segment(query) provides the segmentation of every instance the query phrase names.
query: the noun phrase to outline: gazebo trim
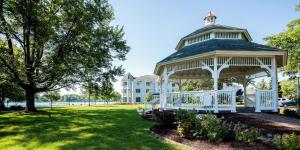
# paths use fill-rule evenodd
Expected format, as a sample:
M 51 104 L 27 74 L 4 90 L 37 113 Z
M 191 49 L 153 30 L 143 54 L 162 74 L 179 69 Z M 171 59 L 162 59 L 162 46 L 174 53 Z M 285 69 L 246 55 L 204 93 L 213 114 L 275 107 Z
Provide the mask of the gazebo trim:
M 154 73 L 155 74 L 159 75 L 159 70 L 162 66 L 176 63 L 184 61 L 187 61 L 195 59 L 208 57 L 211 56 L 237 56 L 248 57 L 262 56 L 267 57 L 278 56 L 282 56 L 282 64 L 279 65 L 282 66 L 286 65 L 287 61 L 287 51 L 281 50 L 283 51 L 248 51 L 242 50 L 238 51 L 222 50 L 216 50 L 214 51 L 213 51 L 196 55 L 185 57 L 168 61 L 164 62 L 161 62 L 157 63 L 155 68 Z

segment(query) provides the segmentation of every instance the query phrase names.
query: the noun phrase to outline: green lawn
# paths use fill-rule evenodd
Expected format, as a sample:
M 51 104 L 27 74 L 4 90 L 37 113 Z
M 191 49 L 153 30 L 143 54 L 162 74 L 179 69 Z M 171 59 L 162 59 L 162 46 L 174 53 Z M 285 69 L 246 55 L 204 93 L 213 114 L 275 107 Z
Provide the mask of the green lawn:
M 154 123 L 141 119 L 136 111 L 137 105 L 100 105 L 98 106 L 77 106 L 55 107 L 51 112 L 48 107 L 42 109 L 48 112 L 41 112 L 37 114 L 30 115 L 14 113 L 0 113 L 0 149 L 7 149 L 12 150 L 17 149 L 45 149 L 49 150 L 54 149 L 114 149 L 118 150 L 121 149 L 175 149 L 174 145 L 166 143 L 150 135 L 149 129 Z

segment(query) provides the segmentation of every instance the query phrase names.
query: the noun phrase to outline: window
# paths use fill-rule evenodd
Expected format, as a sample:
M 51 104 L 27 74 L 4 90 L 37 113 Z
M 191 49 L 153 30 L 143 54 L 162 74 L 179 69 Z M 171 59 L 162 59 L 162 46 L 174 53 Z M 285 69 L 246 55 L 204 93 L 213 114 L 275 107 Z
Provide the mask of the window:
M 141 97 L 136 97 L 136 102 L 141 102 Z
M 136 93 L 140 93 L 140 89 L 136 89 Z
M 146 82 L 146 86 L 150 86 L 151 83 L 150 82 Z
M 127 90 L 125 89 L 123 89 L 123 93 L 127 93 Z
M 123 86 L 127 86 L 127 82 L 123 82 Z
M 172 83 L 172 87 L 175 87 L 175 83 Z
M 127 97 L 123 97 L 123 102 L 127 102 Z
M 148 93 L 150 90 L 151 89 L 146 89 L 146 93 Z

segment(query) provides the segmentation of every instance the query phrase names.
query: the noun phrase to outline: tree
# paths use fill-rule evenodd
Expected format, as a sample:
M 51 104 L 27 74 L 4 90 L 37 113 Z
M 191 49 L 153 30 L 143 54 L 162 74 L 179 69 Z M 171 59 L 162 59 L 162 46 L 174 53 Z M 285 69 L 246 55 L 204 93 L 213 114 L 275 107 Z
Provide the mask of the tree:
M 5 104 L 5 100 L 10 99 L 8 100 L 13 101 L 17 102 L 25 100 L 24 90 L 22 89 L 18 86 L 9 82 L 5 81 L 0 81 L 0 111 L 3 110 L 7 109 L 6 108 L 4 102 Z
M 87 78 L 92 79 L 95 81 L 107 80 L 111 81 L 115 80 L 115 76 L 122 75 L 124 71 L 121 66 L 113 66 L 112 60 L 125 60 L 125 56 L 129 50 L 125 40 L 123 40 L 123 28 L 113 26 L 110 24 L 113 19 L 113 10 L 107 0 L 93 0 L 85 1 L 71 0 L 67 1 L 57 0 L 32 1 L 0 0 L 0 65 L 4 66 L 3 72 L 7 75 L 2 79 L 16 84 L 24 89 L 26 97 L 26 111 L 36 111 L 34 103 L 34 98 L 37 93 L 49 91 L 71 86 L 77 83 L 85 82 Z
M 284 71 L 289 74 L 294 74 L 298 72 L 300 72 L 300 26 L 300 19 L 296 19 L 288 23 L 286 31 L 265 38 L 265 41 L 266 39 L 268 45 L 286 50 L 288 51 L 288 60 L 287 64 L 284 68 Z M 299 3 L 296 7 L 296 11 L 300 11 L 300 4 Z
M 261 90 L 267 90 L 268 89 L 268 85 L 266 81 L 263 79 L 261 81 L 257 83 L 257 88 Z
M 52 107 L 53 101 L 57 101 L 60 100 L 61 97 L 59 93 L 57 92 L 59 91 L 50 91 L 52 92 L 47 92 L 45 95 L 45 96 L 50 102 L 51 109 L 52 111 Z
M 187 82 L 183 83 L 182 88 L 183 91 L 194 91 L 205 90 L 209 90 L 213 88 L 213 81 L 210 79 L 198 79 L 197 80 L 193 80 L 185 81 Z
M 112 94 L 111 100 L 116 102 L 120 102 L 122 98 L 122 95 L 118 92 L 114 91 Z
M 296 98 L 296 88 L 297 90 L 296 85 L 297 87 L 296 82 L 296 81 L 292 79 L 286 79 L 288 80 L 283 80 L 280 82 L 281 86 L 282 95 L 287 98 L 289 99 L 293 99 Z
M 148 91 L 145 96 L 145 98 L 144 98 L 146 102 L 148 102 L 152 100 L 153 100 L 153 93 L 150 91 Z

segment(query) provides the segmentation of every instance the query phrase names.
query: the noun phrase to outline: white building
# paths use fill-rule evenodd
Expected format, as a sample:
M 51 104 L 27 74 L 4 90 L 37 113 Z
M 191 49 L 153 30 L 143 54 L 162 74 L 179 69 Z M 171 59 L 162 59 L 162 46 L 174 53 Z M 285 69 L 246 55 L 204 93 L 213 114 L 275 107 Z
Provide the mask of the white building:
M 123 78 L 121 81 L 122 87 L 122 96 L 123 102 L 130 103 L 135 103 L 144 102 L 144 99 L 147 92 L 150 91 L 154 94 L 160 94 L 159 77 L 155 75 L 144 75 L 139 77 L 135 77 L 129 73 L 127 73 Z M 169 86 L 169 89 L 172 89 L 172 86 L 176 86 L 173 84 Z

